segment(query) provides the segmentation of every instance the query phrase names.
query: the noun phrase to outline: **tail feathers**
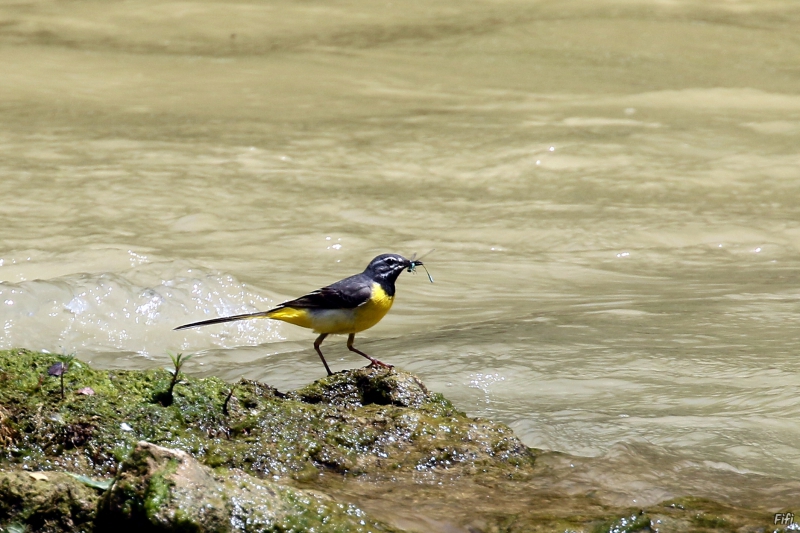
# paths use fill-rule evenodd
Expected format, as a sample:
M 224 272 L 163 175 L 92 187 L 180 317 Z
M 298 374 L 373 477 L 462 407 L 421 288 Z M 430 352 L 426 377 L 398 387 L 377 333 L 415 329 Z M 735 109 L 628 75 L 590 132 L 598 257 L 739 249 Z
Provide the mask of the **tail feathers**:
M 175 330 L 180 330 L 204 326 L 235 321 L 262 318 L 268 318 L 271 311 L 264 312 L 260 312 L 247 314 L 243 314 L 206 320 L 183 325 L 182 325 L 173 329 Z

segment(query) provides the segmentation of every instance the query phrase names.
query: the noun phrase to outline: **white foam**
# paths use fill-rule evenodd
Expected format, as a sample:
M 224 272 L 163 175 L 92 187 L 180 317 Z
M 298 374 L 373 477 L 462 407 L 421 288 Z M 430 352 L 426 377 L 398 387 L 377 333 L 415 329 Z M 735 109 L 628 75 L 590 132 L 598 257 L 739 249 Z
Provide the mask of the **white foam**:
M 284 340 L 280 325 L 270 321 L 245 321 L 227 325 L 187 330 L 177 332 L 172 329 L 186 323 L 221 316 L 253 312 L 269 308 L 277 300 L 259 293 L 230 275 L 169 263 L 158 263 L 141 266 L 121 273 L 74 274 L 51 279 L 0 283 L 0 319 L 4 332 L 0 340 L 0 348 L 24 347 L 55 352 L 133 352 L 145 355 L 160 355 L 169 350 L 187 351 L 248 345 Z

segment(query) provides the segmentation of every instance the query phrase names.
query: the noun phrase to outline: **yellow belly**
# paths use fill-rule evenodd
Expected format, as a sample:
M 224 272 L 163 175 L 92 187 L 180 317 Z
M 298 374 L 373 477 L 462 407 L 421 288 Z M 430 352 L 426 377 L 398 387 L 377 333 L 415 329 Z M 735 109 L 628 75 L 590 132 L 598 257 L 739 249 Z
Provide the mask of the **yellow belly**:
M 391 307 L 393 302 L 393 297 L 387 295 L 377 282 L 373 285 L 371 298 L 361 306 L 350 309 L 297 309 L 288 307 L 279 309 L 269 314 L 269 318 L 283 321 L 311 329 L 317 333 L 340 334 L 348 334 L 363 331 L 375 325 L 384 317 Z
M 389 296 L 381 287 L 378 283 L 374 283 L 372 289 L 372 295 L 369 301 L 363 305 L 355 308 L 355 328 L 353 333 L 362 331 L 370 328 L 379 322 L 389 311 L 393 303 L 393 296 Z

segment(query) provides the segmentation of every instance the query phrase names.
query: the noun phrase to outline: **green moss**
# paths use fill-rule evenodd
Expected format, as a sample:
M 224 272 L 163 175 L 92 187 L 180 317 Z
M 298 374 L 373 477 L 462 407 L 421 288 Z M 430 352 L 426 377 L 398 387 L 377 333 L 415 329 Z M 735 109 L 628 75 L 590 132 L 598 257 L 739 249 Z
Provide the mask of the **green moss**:
M 534 454 L 503 425 L 466 417 L 441 395 L 430 393 L 418 379 L 402 372 L 367 368 L 334 374 L 286 395 L 264 384 L 243 380 L 236 384 L 226 415 L 221 409 L 232 387 L 220 380 L 184 377 L 174 390 L 172 403 L 166 407 L 158 399 L 158 392 L 166 390 L 172 375 L 165 370 L 131 371 L 100 371 L 84 365 L 72 368 L 66 376 L 66 399 L 61 399 L 59 379 L 47 376 L 47 368 L 56 361 L 53 355 L 20 350 L 0 351 L 0 470 L 18 470 L 0 476 L 0 527 L 14 522 L 27 526 L 32 532 L 89 530 L 94 518 L 97 532 L 125 525 L 129 530 L 198 531 L 201 524 L 227 524 L 260 531 L 389 531 L 389 526 L 371 520 L 361 509 L 345 501 L 371 502 L 387 516 L 403 507 L 405 516 L 416 515 L 425 504 L 433 517 L 450 517 L 466 530 L 507 532 L 596 531 L 619 533 L 648 530 L 651 519 L 657 530 L 733 532 L 754 524 L 768 527 L 772 515 L 728 507 L 706 500 L 685 498 L 643 510 L 607 508 L 591 495 L 555 496 L 545 491 L 549 481 L 533 477 Z M 215 471 L 193 472 L 218 489 L 192 493 L 193 483 L 176 485 L 185 473 L 173 461 L 154 471 L 148 455 L 138 452 L 142 440 L 184 452 Z M 58 481 L 62 470 L 115 481 L 94 516 L 98 492 L 70 478 L 69 485 L 36 485 L 21 469 L 46 471 Z M 336 494 L 339 500 L 267 481 L 277 474 L 283 481 Z M 95 395 L 75 394 L 89 386 Z
M 324 531 L 334 533 L 394 532 L 396 530 L 375 520 L 355 505 L 338 503 L 316 493 L 278 486 L 275 490 L 275 496 L 263 497 L 263 486 L 258 490 L 249 483 L 244 483 L 239 489 L 245 498 L 250 498 L 249 514 L 237 518 L 247 519 L 249 524 L 264 527 L 265 531 L 285 533 L 302 533 L 310 531 Z
M 642 512 L 641 513 L 625 516 L 609 522 L 604 522 L 598 525 L 593 529 L 594 533 L 633 533 L 646 530 L 650 532 L 651 526 L 651 519 Z
M 273 481 L 256 478 L 238 470 L 211 471 L 186 453 L 140 442 L 131 456 L 122 464 L 116 484 L 103 496 L 95 530 L 149 531 L 209 533 L 223 531 L 293 532 L 344 533 L 396 531 L 351 505 L 338 503 L 319 493 L 281 485 Z
M 16 523 L 32 531 L 44 530 L 57 531 L 77 531 L 90 529 L 94 519 L 96 505 L 99 498 L 99 492 L 85 485 L 79 481 L 63 473 L 49 473 L 40 479 L 36 479 L 26 472 L 0 472 L 0 525 L 7 523 Z
M 167 370 L 129 371 L 99 371 L 84 364 L 69 371 L 66 400 L 61 400 L 58 380 L 45 374 L 55 356 L 23 350 L 0 351 L 0 372 L 8 378 L 0 380 L 0 402 L 5 408 L 0 427 L 9 444 L 0 451 L 0 464 L 15 465 L 41 470 L 67 469 L 74 472 L 101 477 L 111 476 L 139 439 L 189 452 L 211 467 L 241 468 L 256 475 L 289 475 L 306 480 L 325 470 L 352 474 L 378 471 L 388 464 L 401 469 L 451 469 L 465 467 L 471 470 L 484 465 L 515 469 L 531 466 L 533 456 L 505 426 L 469 419 L 439 394 L 431 394 L 417 378 L 406 373 L 372 369 L 361 369 L 335 374 L 285 396 L 265 384 L 243 380 L 237 384 L 226 415 L 221 411 L 231 385 L 215 378 L 197 379 L 186 377 L 174 388 L 172 405 L 164 406 L 156 397 L 169 386 L 171 375 Z M 89 386 L 96 394 L 87 397 L 74 391 Z
M 670 525 L 674 529 L 709 532 L 713 531 L 731 533 L 739 531 L 776 530 L 771 522 L 772 515 L 764 510 L 752 509 L 742 509 L 704 498 L 690 497 L 684 497 L 660 503 L 659 509 L 651 509 L 650 513 L 652 517 Z
M 165 469 L 150 477 L 143 500 L 143 506 L 145 514 L 148 518 L 153 519 L 161 508 L 169 502 L 171 484 L 167 478 L 177 470 L 177 461 L 168 461 Z

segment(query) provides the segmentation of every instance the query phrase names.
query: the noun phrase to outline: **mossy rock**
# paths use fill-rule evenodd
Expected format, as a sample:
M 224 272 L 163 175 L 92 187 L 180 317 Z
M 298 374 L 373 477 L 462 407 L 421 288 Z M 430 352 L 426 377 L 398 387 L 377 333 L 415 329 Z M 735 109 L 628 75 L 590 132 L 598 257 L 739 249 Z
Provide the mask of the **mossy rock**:
M 518 440 L 506 426 L 468 417 L 440 395 L 429 392 L 417 377 L 399 371 L 370 368 L 341 372 L 285 395 L 264 384 L 243 380 L 236 384 L 225 413 L 223 408 L 232 386 L 216 378 L 196 379 L 184 376 L 174 390 L 173 403 L 165 408 L 157 395 L 167 389 L 172 374 L 161 369 L 143 371 L 95 370 L 84 364 L 72 367 L 65 375 L 66 397 L 62 399 L 59 380 L 46 375 L 55 359 L 53 355 L 22 350 L 0 351 L 0 405 L 5 406 L 0 421 L 0 435 L 6 443 L 0 452 L 0 465 L 19 466 L 34 470 L 65 470 L 101 477 L 114 476 L 119 462 L 127 457 L 139 440 L 185 451 L 210 467 L 238 468 L 257 476 L 286 475 L 306 481 L 327 470 L 347 474 L 380 473 L 395 471 L 442 470 L 476 472 L 491 469 L 525 470 L 533 464 L 533 453 Z
M 215 472 L 199 463 L 186 453 L 140 441 L 127 460 L 123 462 L 113 486 L 104 496 L 99 508 L 96 524 L 97 531 L 115 531 L 120 533 L 173 532 L 213 533 L 236 532 L 283 533 L 313 531 L 320 532 L 389 532 L 393 529 L 370 518 L 355 506 L 337 503 L 318 493 L 284 486 L 268 480 L 257 479 L 239 470 Z
M 100 371 L 84 365 L 71 367 L 65 376 L 66 398 L 62 398 L 59 380 L 46 375 L 56 356 L 22 350 L 0 351 L 0 472 L 0 525 L 0 529 L 27 529 L 30 533 L 68 531 L 104 531 L 129 527 L 141 531 L 392 531 L 386 522 L 400 528 L 409 514 L 431 516 L 438 530 L 520 533 L 558 531 L 679 531 L 756 532 L 770 526 L 772 515 L 757 509 L 741 509 L 697 498 L 684 498 L 645 508 L 619 508 L 603 504 L 593 490 L 576 494 L 553 494 L 558 478 L 550 479 L 546 465 L 534 468 L 534 455 L 505 426 L 465 416 L 441 395 L 429 392 L 417 378 L 404 372 L 370 368 L 337 373 L 286 395 L 265 384 L 242 380 L 234 386 L 217 379 L 184 378 L 176 385 L 170 406 L 159 400 L 173 376 L 166 370 Z M 65 475 L 63 470 L 115 482 L 97 508 L 100 491 Z M 48 481 L 32 479 L 29 471 L 45 471 Z M 335 501 L 315 490 L 336 495 Z
M 18 529 L 37 532 L 84 531 L 91 530 L 100 493 L 66 473 L 54 472 L 0 472 L 0 527 L 18 524 Z
M 423 383 L 415 376 L 401 372 L 388 371 L 381 369 L 368 367 L 345 372 L 340 372 L 317 381 L 291 394 L 291 397 L 312 404 L 320 403 L 340 406 L 359 407 L 367 405 L 389 405 L 418 408 L 434 401 L 446 402 L 443 397 L 431 395 Z M 453 409 L 448 402 L 447 407 Z

